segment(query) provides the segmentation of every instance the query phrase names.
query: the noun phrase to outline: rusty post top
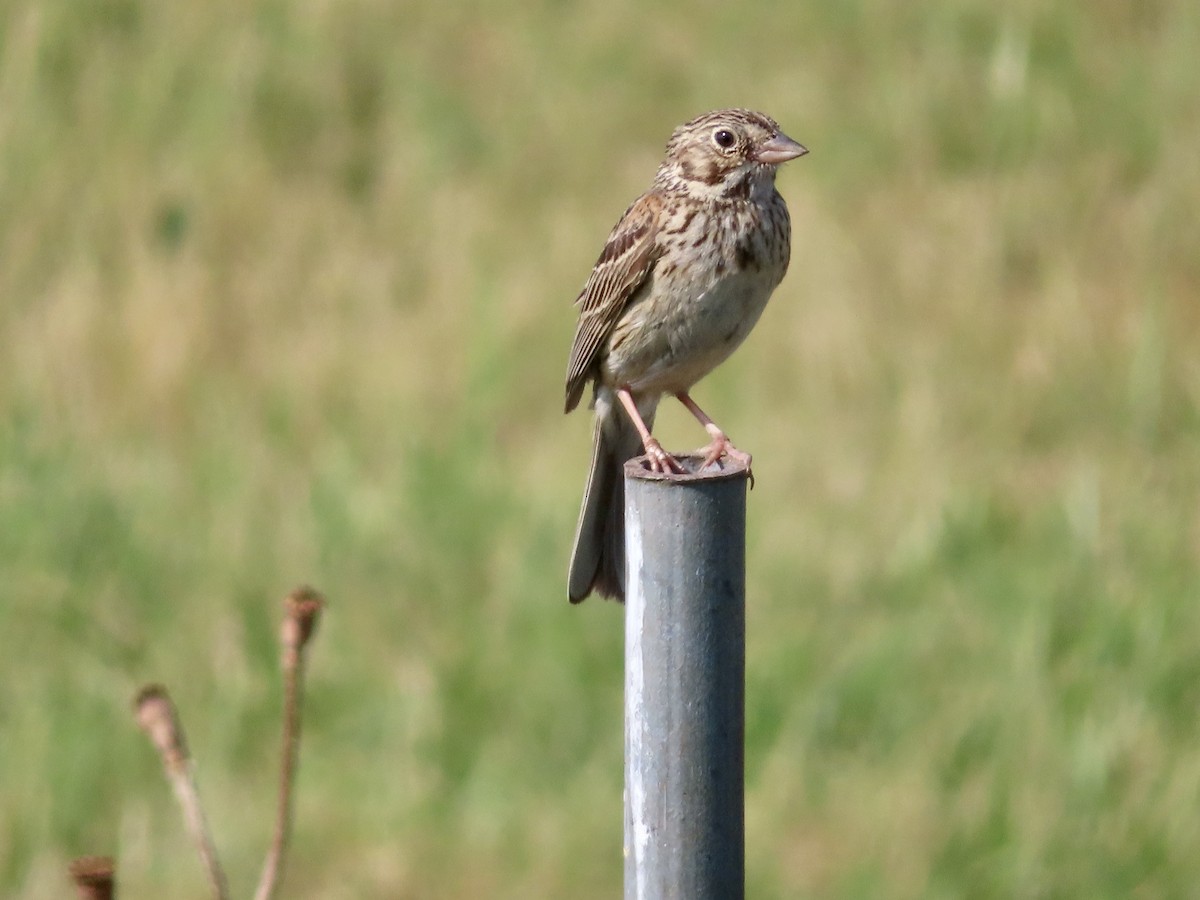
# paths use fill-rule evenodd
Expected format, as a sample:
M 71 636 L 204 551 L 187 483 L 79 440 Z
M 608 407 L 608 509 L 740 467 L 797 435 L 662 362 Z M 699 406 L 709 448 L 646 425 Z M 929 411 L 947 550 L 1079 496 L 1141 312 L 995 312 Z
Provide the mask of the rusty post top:
M 731 480 L 751 477 L 750 471 L 744 463 L 725 455 L 708 466 L 703 466 L 704 456 L 698 452 L 689 454 L 671 455 L 686 469 L 684 473 L 661 473 L 651 470 L 646 455 L 637 456 L 625 463 L 624 472 L 626 477 L 646 481 L 679 482 L 693 483 L 698 482 Z

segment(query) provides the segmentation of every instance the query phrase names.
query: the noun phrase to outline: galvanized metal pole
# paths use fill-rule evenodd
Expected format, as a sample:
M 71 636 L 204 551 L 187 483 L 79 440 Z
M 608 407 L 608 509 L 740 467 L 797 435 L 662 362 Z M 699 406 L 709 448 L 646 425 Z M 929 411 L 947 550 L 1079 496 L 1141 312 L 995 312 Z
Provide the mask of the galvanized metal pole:
M 625 835 L 625 900 L 742 900 L 744 893 L 745 510 L 748 473 L 744 466 L 722 460 L 723 470 L 695 474 L 700 458 L 684 458 L 689 474 L 666 476 L 649 473 L 637 458 L 626 465 Z

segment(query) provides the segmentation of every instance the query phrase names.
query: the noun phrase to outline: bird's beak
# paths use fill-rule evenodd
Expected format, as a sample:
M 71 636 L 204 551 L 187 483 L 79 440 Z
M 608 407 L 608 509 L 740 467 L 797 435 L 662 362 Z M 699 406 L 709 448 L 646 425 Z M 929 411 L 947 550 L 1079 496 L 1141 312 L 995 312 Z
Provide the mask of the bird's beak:
M 756 154 L 756 160 L 761 163 L 773 165 L 778 165 L 809 153 L 807 148 L 781 133 L 777 134 L 760 146 Z

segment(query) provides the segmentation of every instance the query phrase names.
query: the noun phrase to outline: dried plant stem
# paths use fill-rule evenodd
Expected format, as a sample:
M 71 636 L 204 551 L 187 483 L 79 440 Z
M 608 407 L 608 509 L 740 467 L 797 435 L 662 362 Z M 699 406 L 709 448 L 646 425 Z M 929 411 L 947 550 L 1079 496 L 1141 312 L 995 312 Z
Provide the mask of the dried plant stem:
M 228 900 L 229 892 L 225 876 L 220 864 L 199 797 L 182 728 L 174 706 L 165 688 L 159 685 L 151 685 L 139 692 L 135 705 L 139 724 L 150 737 L 160 754 L 166 774 L 183 812 L 186 826 L 196 845 L 214 897 L 218 900 Z
M 290 838 L 292 793 L 300 733 L 300 672 L 303 666 L 303 656 L 299 652 L 285 650 L 284 663 L 285 701 L 279 791 L 277 800 L 276 821 L 271 843 L 254 900 L 269 900 L 274 897 L 281 877 L 284 859 Z
M 254 900 L 270 900 L 275 896 L 280 883 L 291 832 L 293 786 L 301 736 L 301 718 L 306 644 L 311 637 L 324 600 L 318 593 L 307 587 L 302 587 L 292 592 L 285 601 L 286 614 L 281 633 L 284 692 L 283 726 L 279 789 L 275 829 Z
M 196 845 L 209 880 L 213 896 L 219 900 L 228 900 L 229 890 L 202 807 L 190 765 L 185 772 L 171 775 L 172 786 L 183 811 L 188 828 Z

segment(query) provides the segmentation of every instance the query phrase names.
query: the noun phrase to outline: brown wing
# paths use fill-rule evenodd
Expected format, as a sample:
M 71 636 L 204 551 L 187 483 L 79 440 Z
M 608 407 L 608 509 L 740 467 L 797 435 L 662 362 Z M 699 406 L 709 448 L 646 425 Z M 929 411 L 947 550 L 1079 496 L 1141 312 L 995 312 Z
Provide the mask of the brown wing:
M 630 206 L 614 228 L 576 303 L 580 310 L 566 377 L 566 413 L 575 408 L 590 377 L 600 349 L 627 306 L 628 302 L 647 278 L 658 256 L 656 238 L 662 198 L 652 190 L 641 197 Z

